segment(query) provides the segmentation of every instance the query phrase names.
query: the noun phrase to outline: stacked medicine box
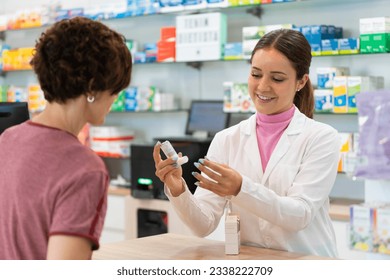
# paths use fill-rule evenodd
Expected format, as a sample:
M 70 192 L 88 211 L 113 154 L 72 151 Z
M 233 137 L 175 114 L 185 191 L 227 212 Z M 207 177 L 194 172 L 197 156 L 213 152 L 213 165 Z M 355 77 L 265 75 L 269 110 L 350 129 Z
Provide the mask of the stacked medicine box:
M 242 44 L 243 58 L 248 60 L 251 56 L 253 50 L 260 38 L 264 36 L 267 33 L 274 30 L 279 29 L 291 29 L 295 28 L 295 25 L 291 24 L 279 24 L 275 25 L 255 26 L 251 26 L 243 27 L 242 32 L 242 36 L 243 40 Z
M 356 113 L 358 110 L 356 104 L 356 95 L 362 92 L 373 91 L 384 87 L 384 77 L 362 76 L 348 76 L 349 70 L 344 67 L 322 67 L 317 69 L 317 89 L 314 90 L 315 104 L 315 112 L 322 112 L 345 113 Z
M 359 22 L 360 40 L 360 49 L 361 53 L 383 53 L 390 52 L 390 17 L 376 17 L 374 18 L 361 18 Z

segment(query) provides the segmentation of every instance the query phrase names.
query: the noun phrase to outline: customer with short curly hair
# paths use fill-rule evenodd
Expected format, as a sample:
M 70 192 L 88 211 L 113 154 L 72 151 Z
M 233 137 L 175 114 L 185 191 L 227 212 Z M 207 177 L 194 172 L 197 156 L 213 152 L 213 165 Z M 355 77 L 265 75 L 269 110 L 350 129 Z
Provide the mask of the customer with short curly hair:
M 48 103 L 44 111 L 29 121 L 6 130 L 0 138 L 0 259 L 91 259 L 92 251 L 98 249 L 107 206 L 107 192 L 109 177 L 103 161 L 90 149 L 82 145 L 77 139 L 77 135 L 86 123 L 97 125 L 103 124 L 106 116 L 118 93 L 129 85 L 132 68 L 131 55 L 126 45 L 123 36 L 99 22 L 79 17 L 58 22 L 41 35 L 35 46 L 35 53 L 31 63 Z

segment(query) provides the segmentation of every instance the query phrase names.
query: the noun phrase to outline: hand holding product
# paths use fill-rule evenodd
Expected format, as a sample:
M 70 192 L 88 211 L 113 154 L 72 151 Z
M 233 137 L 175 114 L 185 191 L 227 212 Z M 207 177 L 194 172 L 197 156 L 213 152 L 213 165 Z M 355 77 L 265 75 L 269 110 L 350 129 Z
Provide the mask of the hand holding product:
M 187 156 L 179 157 L 178 156 L 176 152 L 171 143 L 167 140 L 161 144 L 161 148 L 167 158 L 178 157 L 177 164 L 180 165 L 184 164 L 188 162 L 188 158 Z

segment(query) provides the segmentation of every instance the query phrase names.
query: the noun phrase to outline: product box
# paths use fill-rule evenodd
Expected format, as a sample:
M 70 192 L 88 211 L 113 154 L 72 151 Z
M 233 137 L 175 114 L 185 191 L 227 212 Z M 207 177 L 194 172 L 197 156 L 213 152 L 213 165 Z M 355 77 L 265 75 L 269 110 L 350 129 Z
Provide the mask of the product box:
M 207 0 L 183 0 L 183 5 L 185 10 L 203 9 L 207 8 Z
M 318 112 L 332 112 L 333 110 L 333 90 L 329 89 L 315 89 L 314 91 L 315 107 L 315 111 Z
M 312 55 L 314 56 L 321 55 L 321 41 L 324 39 L 328 39 L 328 26 L 326 25 L 311 25 L 311 34 L 309 42 L 310 46 L 311 44 L 312 51 Z
M 238 215 L 229 214 L 226 216 L 225 223 L 225 254 L 230 255 L 234 255 L 239 254 L 240 250 L 240 220 Z
M 7 102 L 27 102 L 28 100 L 28 93 L 26 88 L 24 87 L 16 86 L 12 85 L 8 87 L 7 94 Z
M 243 55 L 244 59 L 249 59 L 251 56 L 253 50 L 260 38 L 264 36 L 266 32 L 266 30 L 265 26 L 251 26 L 247 27 L 242 27 L 243 41 L 242 45 L 243 51 Z
M 7 96 L 8 86 L 6 85 L 0 85 L 0 102 L 7 102 L 8 98 Z
M 333 82 L 333 92 L 334 108 L 333 112 L 336 113 L 347 113 L 348 109 L 347 108 L 347 76 L 335 76 Z
M 0 15 L 0 31 L 5 31 L 7 28 L 8 19 L 8 15 Z
M 125 111 L 137 111 L 138 107 L 137 97 L 138 93 L 137 87 L 129 87 L 124 90 L 124 97 L 125 107 Z
M 224 112 L 251 112 L 255 111 L 253 103 L 250 98 L 248 90 L 248 85 L 245 83 L 223 82 L 224 94 L 224 109 L 223 107 Z
M 184 0 L 159 0 L 160 6 L 160 12 L 163 13 L 168 13 L 182 11 L 184 10 L 184 8 L 183 4 Z
M 114 101 L 112 105 L 110 110 L 113 112 L 121 112 L 125 111 L 125 90 L 122 90 L 118 95 L 118 96 Z
M 360 38 L 340 38 L 342 39 L 338 39 L 339 49 L 339 54 L 354 54 L 359 53 L 360 48 L 359 39 Z
M 335 26 L 334 33 L 334 38 L 339 39 L 343 38 L 343 27 L 341 27 Z
M 360 52 L 363 53 L 383 53 L 390 52 L 390 33 L 383 33 L 379 34 L 366 34 L 360 35 Z
M 364 34 L 383 33 L 389 33 L 390 31 L 390 17 L 376 17 L 372 18 L 363 18 L 359 19 L 359 28 L 360 34 Z
M 375 230 L 373 248 L 374 246 L 374 252 L 376 252 L 386 254 L 390 254 L 390 206 L 388 205 L 383 207 L 379 207 L 376 211 L 376 226 Z
M 242 42 L 235 42 L 233 43 L 226 43 L 224 49 L 224 60 L 233 60 L 242 59 L 243 57 L 243 47 Z
M 228 0 L 229 4 L 229 6 L 234 6 L 247 5 L 265 3 L 269 3 L 266 1 L 271 1 L 272 3 L 272 0 Z
M 224 57 L 223 56 L 224 46 L 226 42 L 227 31 L 226 16 L 221 13 L 208 13 L 204 14 L 186 15 L 176 16 L 176 61 L 197 61 L 218 60 Z
M 207 0 L 207 6 L 208 8 L 221 7 L 228 7 L 229 5 L 229 1 L 227 0 Z
M 168 26 L 166 27 L 162 27 L 160 30 L 160 41 L 157 42 L 157 61 L 160 62 L 171 62 L 175 61 L 176 53 L 176 27 Z
M 335 55 L 339 54 L 339 43 L 338 39 L 324 39 L 326 40 L 321 40 L 321 55 Z
M 346 67 L 320 67 L 316 69 L 317 79 L 317 88 L 322 89 L 332 89 L 333 87 L 333 81 L 336 76 L 344 76 L 349 74 L 349 69 Z
M 130 146 L 135 137 L 134 131 L 130 129 L 125 127 L 107 126 L 90 126 L 90 141 L 91 149 L 95 151 L 99 155 L 105 157 L 124 158 L 128 158 L 130 155 Z
M 351 249 L 362 251 L 369 252 L 373 250 L 373 235 L 374 229 L 376 222 L 376 209 L 367 205 L 352 205 L 350 208 L 350 240 L 349 244 Z
M 384 80 L 383 77 L 356 76 L 347 76 L 347 102 L 348 112 L 357 112 L 358 110 L 356 103 L 356 95 L 362 92 L 373 91 L 373 90 L 382 89 L 384 84 Z
M 46 101 L 44 97 L 44 94 L 39 84 L 30 84 L 27 88 L 28 102 L 28 106 L 29 110 L 31 113 L 40 112 L 44 110 L 46 106 Z
M 343 132 L 339 132 L 338 135 L 340 139 L 341 146 L 340 147 L 340 156 L 338 166 L 337 172 L 346 172 L 346 162 L 347 156 L 352 150 L 352 134 L 350 133 Z
M 163 111 L 172 110 L 176 109 L 175 98 L 174 94 L 170 93 L 164 93 L 156 92 L 153 101 L 153 111 Z

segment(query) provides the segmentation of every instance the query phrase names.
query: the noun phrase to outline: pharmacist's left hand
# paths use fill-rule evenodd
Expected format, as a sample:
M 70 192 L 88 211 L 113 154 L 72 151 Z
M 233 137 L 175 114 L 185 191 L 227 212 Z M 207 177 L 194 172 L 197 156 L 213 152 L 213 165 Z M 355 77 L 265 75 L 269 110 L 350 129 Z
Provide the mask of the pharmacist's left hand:
M 217 163 L 206 159 L 200 159 L 199 161 L 194 163 L 194 164 L 202 174 L 198 172 L 193 172 L 193 176 L 199 181 L 195 184 L 207 190 L 209 190 L 220 196 L 236 195 L 240 192 L 242 181 L 242 176 L 235 170 L 224 164 Z M 204 174 L 209 177 L 201 176 Z

